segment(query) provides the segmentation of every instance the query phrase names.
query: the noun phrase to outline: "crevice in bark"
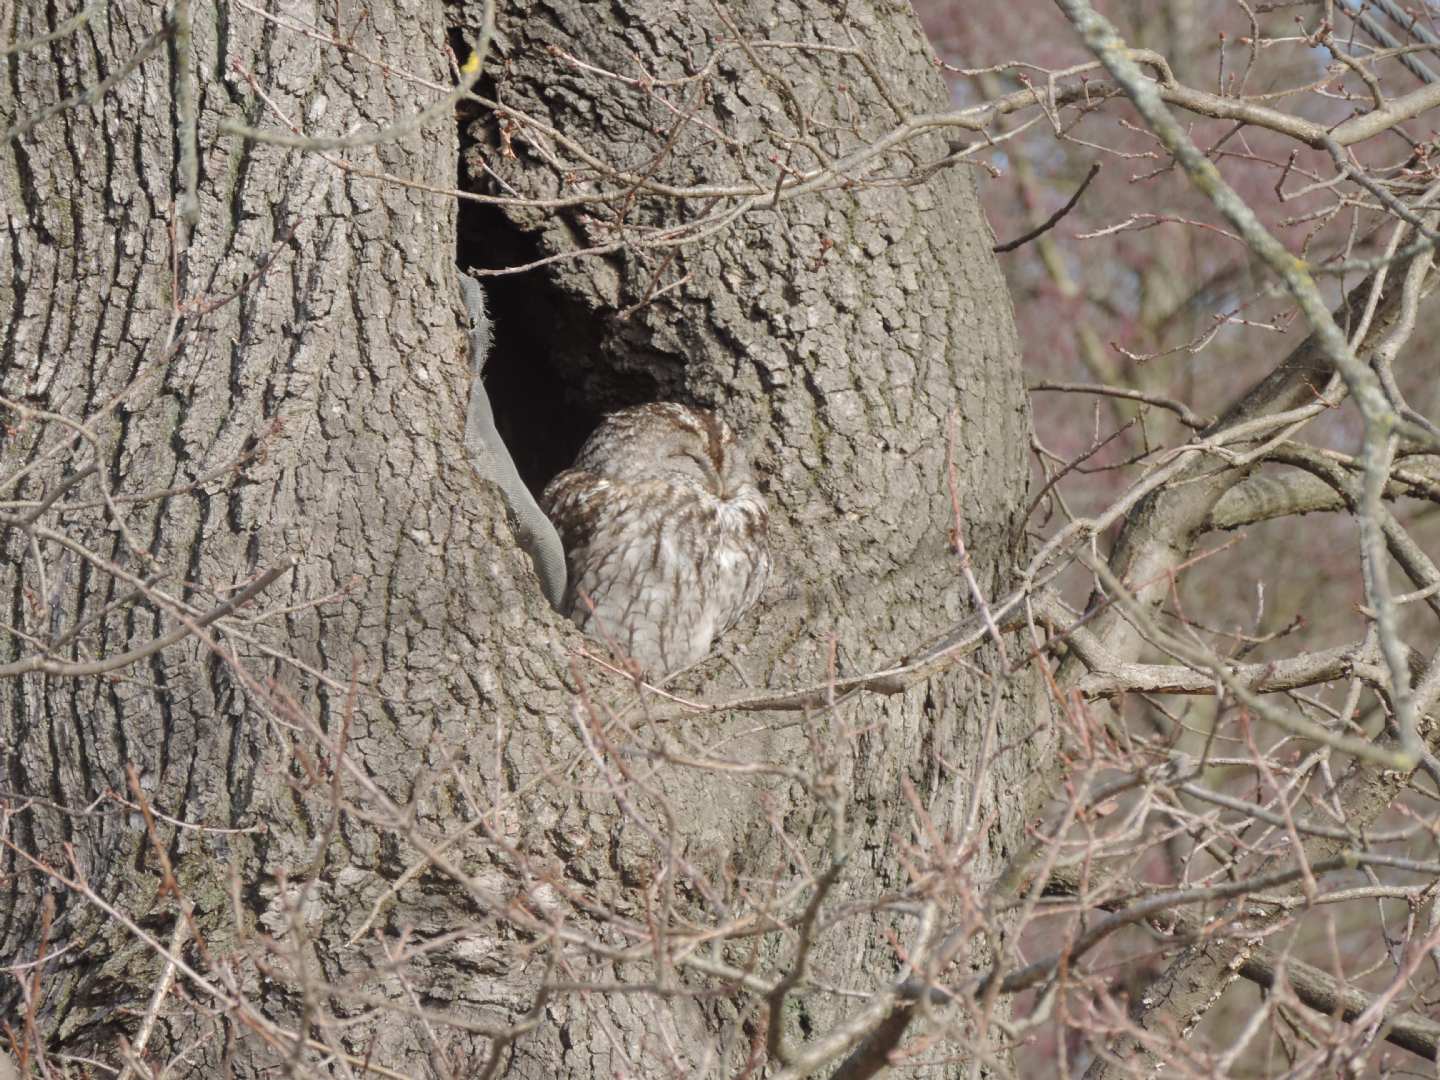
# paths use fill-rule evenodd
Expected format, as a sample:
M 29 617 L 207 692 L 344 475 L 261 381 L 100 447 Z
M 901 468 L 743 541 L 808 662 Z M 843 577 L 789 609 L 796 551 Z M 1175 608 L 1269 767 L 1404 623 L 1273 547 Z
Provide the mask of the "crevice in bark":
M 589 327 L 594 316 L 564 294 L 540 271 L 483 278 L 495 332 L 494 345 L 486 367 L 485 382 L 495 414 L 496 424 L 525 482 L 537 496 L 552 477 L 572 463 L 579 448 L 607 409 L 604 403 L 590 399 L 579 369 L 593 365 L 598 349 L 597 334 Z M 467 202 L 461 206 L 457 230 L 457 261 L 461 268 L 497 269 L 538 259 L 538 247 L 493 208 Z
M 642 364 L 617 362 L 604 312 L 598 312 L 563 287 L 544 269 L 482 278 L 496 333 L 485 379 L 498 428 L 525 482 L 537 496 L 554 475 L 572 463 L 581 445 L 605 415 L 622 407 L 667 398 Z M 521 228 L 500 208 L 462 200 L 458 210 L 456 258 L 460 268 L 493 270 L 532 263 L 552 253 L 543 246 L 541 235 Z M 477 144 L 474 117 L 462 109 L 459 125 L 458 185 L 465 190 L 496 193 L 468 159 L 494 152 Z M 494 91 L 489 79 L 483 77 L 477 91 L 486 96 Z M 469 46 L 458 45 L 458 56 Z

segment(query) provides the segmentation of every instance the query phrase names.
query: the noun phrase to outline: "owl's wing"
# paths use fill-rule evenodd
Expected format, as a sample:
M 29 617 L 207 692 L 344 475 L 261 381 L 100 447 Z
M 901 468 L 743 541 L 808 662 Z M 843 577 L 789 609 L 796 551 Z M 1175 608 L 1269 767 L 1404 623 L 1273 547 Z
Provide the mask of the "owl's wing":
M 542 496 L 542 507 L 560 535 L 569 568 L 567 586 L 561 610 L 568 615 L 573 611 L 577 588 L 591 594 L 594 588 L 586 572 L 592 563 L 590 547 L 610 530 L 615 513 L 622 503 L 615 483 L 599 474 L 583 469 L 569 469 L 558 474 L 547 486 Z

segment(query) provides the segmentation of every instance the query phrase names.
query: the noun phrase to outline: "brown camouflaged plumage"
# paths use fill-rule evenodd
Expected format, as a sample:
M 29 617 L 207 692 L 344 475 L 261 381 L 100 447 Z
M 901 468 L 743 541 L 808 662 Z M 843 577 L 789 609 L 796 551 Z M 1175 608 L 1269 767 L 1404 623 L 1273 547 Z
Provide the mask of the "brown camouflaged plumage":
M 652 677 L 672 673 L 697 662 L 758 598 L 769 571 L 768 510 L 731 428 L 710 411 L 667 402 L 634 406 L 607 417 L 582 447 L 574 466 L 556 476 L 546 489 L 541 502 L 564 542 L 569 575 L 562 610 L 591 636 L 624 649 Z

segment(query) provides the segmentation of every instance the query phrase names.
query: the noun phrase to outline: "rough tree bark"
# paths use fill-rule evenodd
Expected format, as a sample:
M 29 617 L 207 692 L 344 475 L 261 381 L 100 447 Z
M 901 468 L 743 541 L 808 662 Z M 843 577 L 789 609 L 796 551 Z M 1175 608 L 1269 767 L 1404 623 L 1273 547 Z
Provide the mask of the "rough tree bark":
M 2 664 L 46 661 L 1 681 L 0 965 L 49 959 L 3 980 L 4 1011 L 18 1034 L 28 1021 L 52 1052 L 116 1060 L 118 1038 L 135 1041 L 165 963 L 150 942 L 172 945 L 186 966 L 147 1040 L 153 1061 L 184 1052 L 195 1076 L 382 1066 L 403 1075 L 475 1075 L 499 1045 L 508 1076 L 733 1072 L 751 1056 L 764 1013 L 749 990 L 672 957 L 630 955 L 624 919 L 718 924 L 824 869 L 841 809 L 845 860 L 825 910 L 857 907 L 810 949 L 808 978 L 854 991 L 888 987 L 913 924 L 866 907 L 906 882 L 924 842 L 905 788 L 986 876 L 1018 836 L 1019 789 L 1046 740 L 1024 741 L 1037 713 L 1026 676 L 1000 681 L 989 653 L 894 697 L 868 696 L 815 716 L 747 711 L 643 725 L 634 687 L 571 655 L 584 640 L 546 607 L 494 493 L 473 478 L 460 449 L 467 381 L 454 278 L 456 136 L 448 111 L 419 130 L 322 153 L 237 138 L 222 123 L 335 136 L 400 124 L 445 92 L 445 9 L 316 6 L 311 32 L 240 7 L 196 8 L 190 41 L 173 33 L 93 104 L 60 110 L 7 144 L 1 159 L 10 273 L 1 282 L 4 513 L 21 516 L 73 479 L 32 526 L 4 532 Z M 959 519 L 981 587 L 993 596 L 1022 545 L 1028 423 L 1011 312 L 965 167 L 939 168 L 914 187 L 885 183 L 951 152 L 938 138 L 887 159 L 852 187 L 757 206 L 699 244 L 563 261 L 499 290 L 521 312 L 565 312 L 564 325 L 537 332 L 557 379 L 548 389 L 578 414 L 649 396 L 716 406 L 745 434 L 772 508 L 779 568 L 755 614 L 678 688 L 687 698 L 818 682 L 880 666 L 927 643 L 973 606 L 947 539 L 958 521 L 947 482 L 947 423 L 953 414 Z M 557 2 L 503 6 L 491 94 L 622 165 L 674 184 L 774 180 L 768 132 L 809 127 L 820 152 L 839 157 L 896 120 L 884 96 L 913 113 L 942 107 L 944 91 L 913 15 L 888 3 L 740 5 L 680 15 L 673 4 Z M 7 56 L 5 126 L 96 85 L 164 27 L 156 10 L 116 6 L 71 36 Z M 864 48 L 888 83 L 883 91 L 843 52 L 727 49 L 681 130 L 644 87 L 583 76 L 549 46 L 626 75 L 690 75 L 736 36 Z M 465 230 L 458 258 L 480 264 L 526 243 L 543 256 L 592 242 L 604 221 L 514 206 Z M 503 133 L 482 113 L 471 153 L 525 197 L 565 193 L 567 152 L 518 120 Z M 62 669 L 143 648 L 270 571 L 285 571 L 245 608 L 111 673 L 78 676 Z M 590 719 L 622 716 L 645 775 L 620 797 L 585 748 Z M 735 760 L 832 771 L 824 784 L 685 768 L 639 751 L 699 745 Z M 814 989 L 786 1003 L 789 1039 L 827 1038 L 857 1004 Z M 773 932 L 711 957 L 771 978 L 793 970 L 795 936 Z M 183 220 L 186 83 L 198 110 L 198 219 Z M 23 3 L 5 30 L 17 42 L 50 32 L 45 4 Z M 701 210 L 649 199 L 626 229 L 674 224 Z M 815 893 L 813 881 L 768 914 L 791 921 Z M 1018 751 L 980 762 L 986 724 Z M 623 987 L 541 994 L 546 981 Z M 978 783 L 977 827 L 962 835 Z M 473 29 L 477 7 L 447 17 Z

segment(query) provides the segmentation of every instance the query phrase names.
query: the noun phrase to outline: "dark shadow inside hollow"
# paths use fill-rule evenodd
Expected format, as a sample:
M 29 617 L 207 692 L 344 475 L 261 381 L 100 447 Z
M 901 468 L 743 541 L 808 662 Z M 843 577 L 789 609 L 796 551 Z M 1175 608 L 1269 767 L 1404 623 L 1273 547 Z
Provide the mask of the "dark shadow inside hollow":
M 656 353 L 643 327 L 615 320 L 616 311 L 595 305 L 593 298 L 563 283 L 574 276 L 575 262 L 563 262 L 517 273 L 475 274 L 484 289 L 496 333 L 484 377 L 498 428 L 525 483 L 537 496 L 555 474 L 571 465 L 582 444 L 605 415 L 626 406 L 665 399 L 684 400 L 685 358 Z M 534 263 L 554 254 L 543 247 L 542 233 L 519 224 L 502 206 L 460 199 L 457 220 L 457 263 L 463 271 L 495 271 Z M 491 174 L 489 165 L 509 153 L 526 152 L 504 144 L 494 115 L 474 101 L 462 101 L 457 109 L 458 133 L 457 185 L 461 190 L 489 196 L 513 194 Z M 449 39 L 458 61 L 468 56 L 479 27 L 452 24 Z M 593 210 L 562 208 L 552 212 L 568 223 L 575 238 L 588 235 L 580 216 Z M 474 87 L 478 97 L 494 100 L 496 92 L 490 66 Z
M 514 459 L 521 476 L 537 498 L 550 478 L 571 464 L 582 443 L 598 423 L 603 410 L 589 405 L 580 391 L 574 360 L 578 351 L 587 348 L 584 314 L 546 280 L 541 270 L 479 277 L 494 325 L 494 344 L 483 376 L 499 432 Z M 512 228 L 497 210 L 462 201 L 457 240 L 457 261 L 462 270 L 499 269 L 534 260 L 522 235 Z
M 476 275 L 484 288 L 495 331 L 493 348 L 484 375 L 500 435 L 508 446 L 524 481 L 537 496 L 555 474 L 572 464 L 581 445 L 605 414 L 625 406 L 659 399 L 655 378 L 631 365 L 618 366 L 606 312 L 597 312 L 559 286 L 543 268 L 511 274 Z M 497 207 L 461 200 L 457 225 L 457 263 L 463 270 L 499 270 L 531 263 L 545 256 L 535 238 L 514 226 Z

